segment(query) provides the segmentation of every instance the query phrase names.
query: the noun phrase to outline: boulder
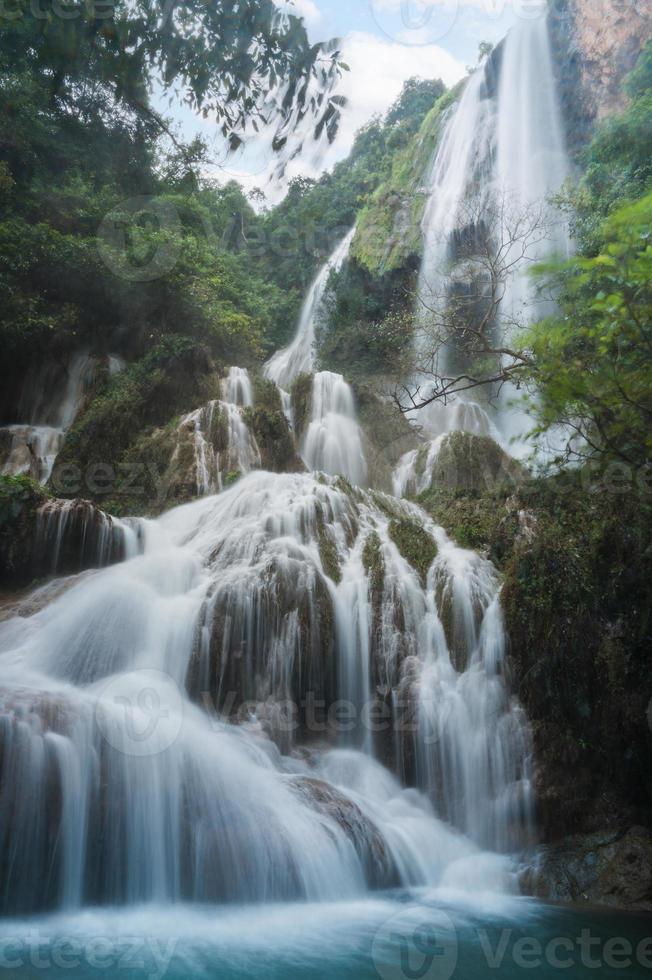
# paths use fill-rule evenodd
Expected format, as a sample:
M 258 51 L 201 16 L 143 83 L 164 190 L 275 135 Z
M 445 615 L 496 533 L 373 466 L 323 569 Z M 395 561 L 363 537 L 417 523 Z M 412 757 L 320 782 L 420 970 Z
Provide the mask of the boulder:
M 598 904 L 635 910 L 652 911 L 652 830 L 636 825 L 625 832 L 604 832 L 569 837 L 543 848 L 537 863 L 522 874 L 521 886 L 525 892 L 551 901 Z
M 432 466 L 431 484 L 433 488 L 461 493 L 477 493 L 522 484 L 526 478 L 526 472 L 521 464 L 508 455 L 495 441 L 487 436 L 480 436 L 465 432 L 453 432 L 443 439 Z

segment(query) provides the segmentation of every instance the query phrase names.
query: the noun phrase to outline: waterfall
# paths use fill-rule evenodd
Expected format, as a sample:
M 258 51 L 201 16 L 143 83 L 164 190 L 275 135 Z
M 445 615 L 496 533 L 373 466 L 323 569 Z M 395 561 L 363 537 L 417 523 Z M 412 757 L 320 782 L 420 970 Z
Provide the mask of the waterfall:
M 328 901 L 396 887 L 455 888 L 469 894 L 515 888 L 514 857 L 532 838 L 531 734 L 522 707 L 510 693 L 499 574 L 484 556 L 457 547 L 423 510 L 409 502 L 364 488 L 367 469 L 352 389 L 340 374 L 314 370 L 313 346 L 329 274 L 346 260 L 354 231 L 349 232 L 312 283 L 293 342 L 269 360 L 264 374 L 278 385 L 287 417 L 299 415 L 289 392 L 299 374 L 313 373 L 308 416 L 297 419 L 296 444 L 311 473 L 276 474 L 260 471 L 261 454 L 247 423 L 255 392 L 246 369 L 231 368 L 215 400 L 184 416 L 176 430 L 171 464 L 190 474 L 200 499 L 135 525 L 92 514 L 94 554 L 82 563 L 103 566 L 40 589 L 0 623 L 0 904 L 6 913 L 146 902 L 223 902 Z M 534 85 L 553 82 L 541 26 L 523 24 L 507 40 L 498 78 L 488 64 L 470 79 L 458 107 L 451 112 L 432 170 L 421 284 L 435 302 L 468 194 L 487 208 L 502 182 L 516 193 L 545 195 L 560 175 L 562 146 L 545 126 L 555 102 L 542 97 L 537 120 L 527 118 Z M 403 459 L 396 474 L 396 494 L 424 488 L 444 434 L 458 429 L 497 436 L 488 407 L 460 401 L 430 413 L 431 442 Z M 39 518 L 42 545 L 60 570 L 64 551 L 85 552 L 85 519 L 75 503 L 46 506 Z M 64 398 L 60 426 L 71 424 L 79 400 Z M 525 93 L 514 87 L 525 51 L 533 61 L 525 76 Z M 523 139 L 523 153 L 508 170 L 509 140 Z M 530 175 L 521 164 L 531 152 L 540 163 Z M 522 280 L 515 276 L 510 302 L 517 303 Z
M 366 478 L 367 468 L 362 446 L 362 437 L 357 423 L 352 389 L 340 374 L 324 371 L 314 373 L 312 393 L 311 417 L 301 449 L 301 455 L 309 469 L 332 475 L 342 475 L 355 484 L 363 484 Z M 339 270 L 347 258 L 355 233 L 354 227 L 336 247 L 311 286 L 303 305 L 296 334 L 290 346 L 277 352 L 267 363 L 264 370 L 266 377 L 275 382 L 281 391 L 283 407 L 289 421 L 293 425 L 293 412 L 290 394 L 287 390 L 299 375 L 313 372 L 315 329 L 322 311 L 324 295 L 331 272 Z
M 239 367 L 231 367 L 227 376 L 222 382 L 223 399 L 226 403 L 245 408 L 253 405 L 253 387 L 247 370 Z
M 185 451 L 186 446 L 190 443 L 196 495 L 200 496 L 217 492 L 223 488 L 225 479 L 234 474 L 240 475 L 258 467 L 261 461 L 259 448 L 243 417 L 243 409 L 253 405 L 253 387 L 248 372 L 243 368 L 231 367 L 227 376 L 221 383 L 222 399 L 214 400 L 186 415 L 181 420 L 177 429 L 176 444 L 171 461 L 171 467 L 187 468 L 188 462 Z
M 338 271 L 346 260 L 355 234 L 354 227 L 338 244 L 329 258 L 319 272 L 309 290 L 301 310 L 298 327 L 292 343 L 287 347 L 276 352 L 265 366 L 265 375 L 277 384 L 280 389 L 287 390 L 298 376 L 303 373 L 312 373 L 314 365 L 314 354 L 315 330 L 329 278 L 332 271 Z
M 503 677 L 504 642 L 497 575 L 485 559 L 456 547 L 417 507 L 321 477 L 251 473 L 231 489 L 173 510 L 156 521 L 144 522 L 140 554 L 73 582 L 33 614 L 0 621 L 1 716 L 0 897 L 5 911 L 150 900 L 261 901 L 296 898 L 319 900 L 361 894 L 371 887 L 435 884 L 480 888 L 509 883 L 509 853 L 526 835 L 530 808 L 528 731 L 518 705 L 509 698 Z M 436 556 L 426 573 L 411 566 L 397 545 L 395 527 L 416 523 Z M 332 713 L 333 704 L 343 704 L 352 721 Z
M 68 573 L 94 567 L 99 568 L 134 556 L 139 553 L 138 529 L 131 523 L 111 517 L 84 500 L 52 500 L 42 504 L 37 513 L 33 560 L 35 575 L 40 576 Z
M 427 369 L 454 376 L 456 355 L 449 344 L 443 346 L 432 365 L 428 331 L 428 308 L 443 309 L 455 270 L 456 240 L 470 233 L 470 225 L 485 221 L 499 246 L 503 245 L 501 226 L 508 211 L 513 219 L 519 215 L 540 213 L 547 229 L 540 242 L 534 234 L 524 257 L 521 242 L 510 248 L 507 263 L 513 262 L 500 310 L 504 329 L 516 319 L 525 324 L 548 310 L 540 303 L 527 274 L 532 264 L 556 253 L 567 253 L 570 249 L 569 233 L 561 216 L 546 202 L 559 190 L 571 171 L 565 147 L 546 17 L 521 20 L 498 49 L 470 78 L 456 107 L 451 109 L 429 178 L 429 198 L 423 220 L 424 254 L 419 277 L 419 302 L 416 356 L 423 374 L 416 381 L 427 391 Z M 493 415 L 504 440 L 522 434 L 527 422 L 520 411 L 507 405 L 516 392 L 502 392 L 499 413 L 487 404 L 480 409 Z M 433 406 L 419 413 L 419 419 L 434 436 L 451 429 L 444 416 L 458 401 L 449 402 L 448 406 Z M 466 430 L 476 432 L 477 417 Z M 461 286 L 468 268 L 459 271 Z
M 355 484 L 361 485 L 365 482 L 367 470 L 360 430 L 357 423 L 352 389 L 339 374 L 325 371 L 314 374 L 312 397 L 312 415 L 302 447 L 302 458 L 310 470 L 319 471 L 332 475 L 342 475 Z

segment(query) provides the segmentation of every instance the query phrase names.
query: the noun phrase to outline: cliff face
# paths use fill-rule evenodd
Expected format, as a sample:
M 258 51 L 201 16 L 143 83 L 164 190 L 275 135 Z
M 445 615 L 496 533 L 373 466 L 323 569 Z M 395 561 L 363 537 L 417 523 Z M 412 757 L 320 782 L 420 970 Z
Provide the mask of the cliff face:
M 622 78 L 632 70 L 643 47 L 652 32 L 652 0 L 570 0 L 566 14 L 561 16 L 568 17 L 571 52 L 576 58 L 578 73 L 585 108 L 592 119 L 601 119 L 624 108 L 626 100 L 622 90 Z

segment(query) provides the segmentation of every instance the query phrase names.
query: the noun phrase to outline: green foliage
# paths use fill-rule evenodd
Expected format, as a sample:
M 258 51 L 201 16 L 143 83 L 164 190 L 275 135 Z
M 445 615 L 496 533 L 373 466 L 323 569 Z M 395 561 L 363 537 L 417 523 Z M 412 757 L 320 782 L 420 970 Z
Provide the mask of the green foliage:
M 83 496 L 92 498 L 117 491 L 128 477 L 124 464 L 136 462 L 128 452 L 147 431 L 165 423 L 178 413 L 198 406 L 217 395 L 219 380 L 213 363 L 204 348 L 185 337 L 167 337 L 160 345 L 125 371 L 109 381 L 77 419 L 68 434 L 55 466 L 50 483 L 59 496 L 78 496 L 78 480 L 82 480 Z M 95 492 L 87 480 L 89 469 L 100 464 L 109 468 L 108 490 Z M 167 442 L 163 448 L 163 461 L 156 456 L 136 460 L 143 467 L 169 461 Z M 69 476 L 72 470 L 76 475 L 74 479 Z
M 633 201 L 652 189 L 652 40 L 647 43 L 634 70 L 625 82 L 625 90 L 631 101 L 625 111 L 607 119 L 599 125 L 583 159 L 584 173 L 577 187 L 568 191 L 563 201 L 569 209 L 574 233 L 582 251 L 592 255 L 602 247 L 601 227 L 604 218 L 612 211 L 627 201 Z
M 47 0 L 36 10 L 29 0 L 15 0 L 10 15 L 5 16 L 0 41 L 0 62 L 18 63 L 26 73 L 47 85 L 51 97 L 64 106 L 80 107 L 101 98 L 107 111 L 126 109 L 134 116 L 167 131 L 166 125 L 150 106 L 149 95 L 155 81 L 167 95 L 215 119 L 233 147 L 240 145 L 245 127 L 253 123 L 278 124 L 274 147 L 280 150 L 288 138 L 287 124 L 314 117 L 316 135 L 335 136 L 342 100 L 330 93 L 341 67 L 336 44 L 310 44 L 302 19 L 292 15 L 280 18 L 274 0 L 244 0 L 236 5 L 218 0 L 208 5 L 200 0 L 186 0 L 182 8 L 173 9 L 144 0 L 115 0 L 110 5 L 72 0 L 64 6 Z
M 42 504 L 50 496 L 40 485 L 28 477 L 23 475 L 14 476 L 0 475 L 0 527 L 4 527 L 14 522 L 27 509 Z
M 652 224 L 652 194 L 615 212 L 601 227 L 602 249 L 593 258 L 579 256 L 565 263 L 549 266 L 542 271 L 559 292 L 560 314 L 536 324 L 525 339 L 534 356 L 540 397 L 531 404 L 538 421 L 538 433 L 546 432 L 560 422 L 570 425 L 586 444 L 586 452 L 641 465 L 652 457 Z M 584 452 L 581 444 L 575 450 Z
M 330 278 L 325 322 L 317 332 L 319 359 L 321 365 L 355 379 L 379 375 L 399 376 L 411 356 L 413 324 L 411 312 L 405 310 L 410 292 L 411 270 L 402 270 L 380 276 L 375 275 L 352 260 Z

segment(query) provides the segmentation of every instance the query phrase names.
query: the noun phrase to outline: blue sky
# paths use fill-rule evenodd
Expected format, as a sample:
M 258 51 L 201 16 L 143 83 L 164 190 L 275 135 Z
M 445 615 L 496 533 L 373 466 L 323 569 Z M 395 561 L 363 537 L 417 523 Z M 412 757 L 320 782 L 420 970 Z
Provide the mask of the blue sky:
M 546 0 L 286 0 L 288 8 L 303 16 L 312 39 L 316 41 L 338 36 L 342 39 L 343 58 L 352 68 L 341 80 L 339 90 L 348 100 L 337 140 L 333 146 L 307 145 L 301 156 L 288 167 L 287 177 L 302 175 L 315 177 L 349 154 L 356 131 L 375 114 L 384 112 L 398 95 L 405 80 L 410 77 L 440 78 L 450 86 L 466 74 L 467 67 L 476 63 L 480 41 L 499 42 L 519 16 L 534 16 L 541 13 Z M 215 163 L 208 174 L 221 182 L 230 179 L 238 179 L 246 189 L 260 187 L 271 204 L 278 201 L 284 193 L 284 185 L 269 180 L 276 164 L 267 139 L 249 141 L 245 150 L 231 156 L 227 155 L 214 124 L 184 112 L 178 118 L 186 138 L 200 132 L 209 143 Z

